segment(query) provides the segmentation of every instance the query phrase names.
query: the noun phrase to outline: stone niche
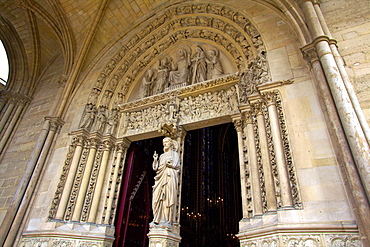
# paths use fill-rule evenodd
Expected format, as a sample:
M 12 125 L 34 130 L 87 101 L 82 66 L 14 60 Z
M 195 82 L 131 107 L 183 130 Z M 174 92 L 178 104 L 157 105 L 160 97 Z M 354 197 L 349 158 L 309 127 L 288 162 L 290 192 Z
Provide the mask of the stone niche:
M 228 56 L 228 52 L 221 48 L 212 44 L 194 41 L 186 41 L 172 47 L 162 54 L 155 60 L 151 62 L 138 78 L 131 91 L 128 101 L 132 101 L 155 95 L 198 83 L 209 80 L 213 80 L 226 75 L 236 73 L 236 66 Z

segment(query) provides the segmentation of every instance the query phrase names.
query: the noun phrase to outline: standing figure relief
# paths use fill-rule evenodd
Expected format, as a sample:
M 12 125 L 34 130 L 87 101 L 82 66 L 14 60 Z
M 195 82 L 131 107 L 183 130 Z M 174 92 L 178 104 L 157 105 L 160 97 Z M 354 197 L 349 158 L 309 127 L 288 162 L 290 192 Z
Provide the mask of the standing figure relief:
M 149 68 L 143 78 L 137 98 L 142 98 L 165 92 L 167 90 L 198 83 L 208 80 L 215 79 L 224 75 L 223 67 L 220 61 L 218 49 L 212 48 L 206 51 L 204 48 L 199 45 L 196 46 L 194 55 L 192 57 L 192 49 L 188 46 L 183 46 L 176 51 L 176 61 L 171 57 L 167 57 L 159 59 L 157 68 Z
M 153 222 L 149 225 L 152 227 L 158 226 L 163 227 L 171 227 L 175 223 L 176 215 L 176 207 L 178 203 L 177 198 L 178 198 L 180 166 L 180 157 L 177 151 L 177 142 L 166 136 L 163 140 L 163 147 L 164 153 L 160 155 L 158 161 L 158 154 L 155 152 L 153 156 L 153 170 L 157 172 L 154 178 L 155 182 L 153 189 L 152 207 L 153 211 Z

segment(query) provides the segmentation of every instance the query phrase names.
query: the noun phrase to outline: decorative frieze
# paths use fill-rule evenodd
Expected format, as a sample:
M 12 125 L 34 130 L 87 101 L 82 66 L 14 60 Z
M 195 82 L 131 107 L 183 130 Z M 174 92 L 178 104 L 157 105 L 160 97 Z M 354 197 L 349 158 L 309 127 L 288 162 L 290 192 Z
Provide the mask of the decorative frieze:
M 302 247 L 306 246 L 319 247 L 335 247 L 344 246 L 363 247 L 359 235 L 355 234 L 348 234 L 338 233 L 336 234 L 326 233 L 318 232 L 310 234 L 281 233 L 277 234 L 269 234 L 268 236 L 256 237 L 252 237 L 241 241 L 241 247 L 250 247 L 265 246 L 269 247 L 273 246 L 275 247 L 279 246 L 284 247 Z
M 188 123 L 200 121 L 206 119 L 230 115 L 238 111 L 238 106 L 237 91 L 235 86 L 233 86 L 228 89 L 200 94 L 196 96 L 190 96 L 183 98 L 173 98 L 171 101 L 136 111 L 128 112 L 126 114 L 126 123 L 122 123 L 126 131 L 124 133 L 126 136 L 153 131 L 157 131 L 161 127 L 162 123 L 177 123 L 181 125 Z
M 43 247 L 50 246 L 77 247 L 108 247 L 112 246 L 112 244 L 113 240 L 111 239 L 104 238 L 98 239 L 81 239 L 81 238 L 70 235 L 71 236 L 63 237 L 31 237 L 27 236 L 22 238 L 19 245 L 21 247 L 30 247 L 39 246 Z

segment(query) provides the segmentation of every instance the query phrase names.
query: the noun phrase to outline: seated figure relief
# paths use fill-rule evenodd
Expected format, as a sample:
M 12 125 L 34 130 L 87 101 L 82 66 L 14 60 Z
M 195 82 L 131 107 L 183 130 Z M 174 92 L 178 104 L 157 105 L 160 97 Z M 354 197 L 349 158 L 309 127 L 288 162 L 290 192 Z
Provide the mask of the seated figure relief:
M 171 57 L 166 57 L 159 60 L 156 68 L 149 68 L 144 75 L 137 98 L 142 98 L 157 94 L 163 93 L 167 90 L 198 83 L 208 80 L 215 79 L 224 75 L 224 71 L 220 60 L 219 49 L 213 48 L 206 50 L 199 45 L 194 48 L 196 49 L 192 57 L 192 49 L 188 46 L 183 46 L 176 51 L 176 61 Z

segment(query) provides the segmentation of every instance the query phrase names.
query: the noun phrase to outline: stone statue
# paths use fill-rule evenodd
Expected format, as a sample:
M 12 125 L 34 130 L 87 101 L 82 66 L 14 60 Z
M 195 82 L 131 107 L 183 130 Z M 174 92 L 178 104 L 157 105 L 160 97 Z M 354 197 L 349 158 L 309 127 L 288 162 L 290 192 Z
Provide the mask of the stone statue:
M 116 127 L 118 123 L 118 111 L 116 110 L 112 110 L 107 119 L 107 126 L 106 133 L 109 134 L 113 134 Z
M 193 84 L 204 81 L 206 80 L 207 72 L 207 67 L 205 53 L 201 46 L 197 46 L 195 50 L 195 52 L 194 56 L 191 61 L 192 61 L 192 77 L 191 84 Z
M 154 77 L 154 72 L 150 67 L 146 72 L 144 78 L 143 77 L 141 88 L 140 86 L 139 97 L 137 98 L 142 98 L 150 96 L 152 94 L 152 90 L 153 82 L 155 78 Z
M 208 70 L 207 69 L 208 75 L 208 79 L 215 79 L 223 75 L 223 69 L 219 59 L 219 53 L 217 50 L 213 49 L 212 49 L 208 51 L 208 59 L 206 59 Z
M 160 155 L 159 160 L 158 159 L 158 154 L 155 152 L 153 156 L 154 159 L 153 164 L 153 170 L 156 171 L 156 176 L 154 177 L 155 183 L 153 187 L 153 197 L 152 204 L 154 219 L 150 226 L 158 226 L 170 227 L 173 223 L 175 219 L 179 181 L 180 165 L 180 160 L 179 153 L 176 151 L 177 147 L 177 142 L 166 136 L 163 140 L 163 145 L 164 153 Z
M 84 116 L 81 122 L 80 128 L 84 128 L 89 130 L 93 123 L 95 118 L 95 112 L 96 114 L 95 106 L 92 104 L 88 104 L 86 107 Z
M 168 82 L 169 68 L 168 58 L 164 58 L 159 61 L 159 63 L 157 72 L 158 74 L 157 78 L 158 77 L 153 90 L 153 94 L 158 94 L 164 92 L 164 90 L 167 86 Z
M 100 132 L 104 130 L 104 127 L 107 119 L 105 111 L 105 108 L 104 107 L 100 107 L 99 111 L 96 117 L 96 122 L 95 131 L 99 131 Z
M 176 85 L 177 84 L 188 83 L 189 79 L 190 54 L 186 50 L 181 48 L 182 49 L 179 49 L 177 53 L 178 59 L 177 64 L 172 63 L 171 70 L 169 74 L 169 81 L 170 85 L 174 84 Z

